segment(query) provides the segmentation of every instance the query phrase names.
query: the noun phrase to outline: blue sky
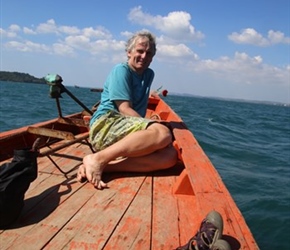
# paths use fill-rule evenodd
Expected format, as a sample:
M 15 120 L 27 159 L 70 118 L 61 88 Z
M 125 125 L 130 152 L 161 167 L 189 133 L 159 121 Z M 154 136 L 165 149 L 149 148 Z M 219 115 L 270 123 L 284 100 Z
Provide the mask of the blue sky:
M 157 89 L 161 85 L 171 93 L 185 93 L 203 96 L 290 103 L 290 0 L 284 0 L 189 0 L 155 1 L 151 0 L 141 1 L 135 0 L 119 1 L 108 0 L 104 1 L 90 0 L 75 1 L 61 0 L 42 1 L 38 0 L 0 0 L 1 44 L 0 70 L 24 72 L 37 77 L 42 77 L 49 73 L 57 73 L 63 77 L 65 85 L 77 85 L 87 87 L 102 87 L 108 73 L 116 63 L 126 61 L 124 45 L 130 35 L 136 31 L 145 29 L 151 31 L 157 37 L 157 53 L 150 67 L 156 72 L 153 88 Z

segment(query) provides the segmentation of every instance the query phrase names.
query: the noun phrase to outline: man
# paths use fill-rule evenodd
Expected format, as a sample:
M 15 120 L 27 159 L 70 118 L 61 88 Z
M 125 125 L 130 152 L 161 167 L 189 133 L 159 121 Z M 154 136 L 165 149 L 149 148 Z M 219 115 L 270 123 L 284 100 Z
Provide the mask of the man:
M 97 152 L 84 157 L 83 163 L 79 168 L 77 177 L 78 181 L 86 179 L 98 189 L 102 189 L 108 186 L 101 179 L 103 171 L 108 172 L 120 171 L 135 172 L 149 172 L 168 168 L 174 166 L 177 160 L 177 153 L 172 144 L 172 134 L 169 128 L 158 122 L 142 118 L 145 116 L 150 89 L 154 76 L 154 71 L 149 66 L 156 52 L 156 45 L 155 38 L 150 32 L 138 32 L 126 43 L 127 62 L 116 65 L 109 75 L 105 83 L 101 98 L 101 102 L 97 110 L 94 114 L 90 122 L 90 141 Z

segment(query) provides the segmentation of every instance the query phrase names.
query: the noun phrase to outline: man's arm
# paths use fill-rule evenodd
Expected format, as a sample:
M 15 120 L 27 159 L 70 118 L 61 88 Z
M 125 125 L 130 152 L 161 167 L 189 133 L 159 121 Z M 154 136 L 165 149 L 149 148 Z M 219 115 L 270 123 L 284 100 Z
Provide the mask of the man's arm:
M 131 103 L 128 101 L 121 100 L 117 100 L 115 101 L 114 101 L 119 111 L 122 115 L 129 116 L 141 117 L 133 108 L 132 110 Z

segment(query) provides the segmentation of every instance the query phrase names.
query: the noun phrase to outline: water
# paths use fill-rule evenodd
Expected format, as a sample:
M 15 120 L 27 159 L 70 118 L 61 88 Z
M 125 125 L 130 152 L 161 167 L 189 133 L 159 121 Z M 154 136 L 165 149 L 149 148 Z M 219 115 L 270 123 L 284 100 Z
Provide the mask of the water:
M 290 219 L 290 108 L 279 105 L 262 104 L 182 96 L 174 96 L 169 94 L 166 101 L 181 117 L 193 133 L 208 156 L 220 174 L 223 180 L 244 216 L 258 244 L 261 249 L 282 250 L 289 249 L 290 243 L 289 235 Z M 40 85 L 21 83 L 12 83 L 0 82 L 1 101 L 0 120 L 0 131 L 4 131 L 22 126 L 49 119 L 54 118 L 58 115 L 55 100 L 49 97 L 49 87 L 45 85 Z M 69 90 L 89 108 L 99 100 L 100 94 L 95 92 L 91 92 L 86 88 L 80 88 L 68 87 Z M 82 109 L 64 93 L 61 102 L 63 114 L 67 114 L 80 111 Z

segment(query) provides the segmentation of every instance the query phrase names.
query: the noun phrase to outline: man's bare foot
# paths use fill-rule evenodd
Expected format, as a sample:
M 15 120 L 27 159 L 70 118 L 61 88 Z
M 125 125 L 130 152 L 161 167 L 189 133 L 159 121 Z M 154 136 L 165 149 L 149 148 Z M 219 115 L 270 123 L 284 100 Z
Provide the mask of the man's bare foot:
M 84 164 L 81 164 L 79 167 L 77 174 L 77 181 L 81 182 L 82 183 L 86 181 L 87 179 L 86 175 L 85 168 Z
M 83 167 L 82 169 L 80 165 L 79 173 L 81 177 L 85 176 L 89 182 L 93 184 L 97 189 L 102 189 L 107 187 L 107 184 L 102 181 L 101 178 L 103 170 L 105 166 L 105 164 L 102 164 L 102 162 L 98 160 L 98 154 L 91 154 L 86 156 L 83 159 Z

